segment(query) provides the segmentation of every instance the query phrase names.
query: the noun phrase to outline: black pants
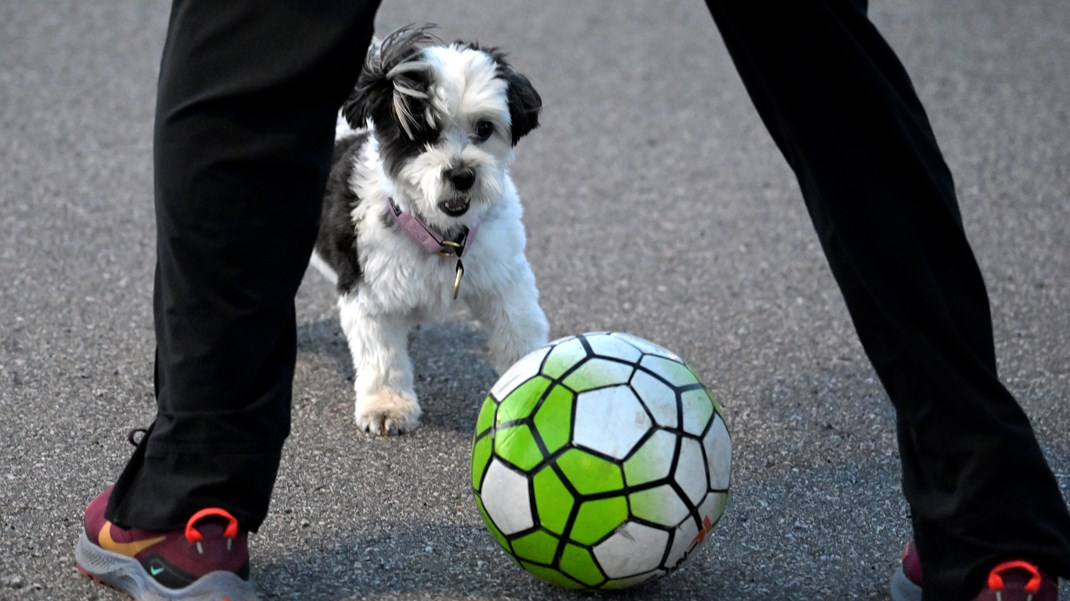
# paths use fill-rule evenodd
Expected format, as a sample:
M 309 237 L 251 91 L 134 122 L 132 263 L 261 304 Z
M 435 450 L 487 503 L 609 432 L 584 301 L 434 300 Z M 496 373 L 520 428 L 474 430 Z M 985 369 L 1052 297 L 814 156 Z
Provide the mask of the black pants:
M 378 0 L 174 0 L 159 78 L 154 145 L 156 210 L 158 243 L 154 304 L 157 346 L 156 369 L 157 418 L 115 486 L 107 514 L 117 524 L 166 529 L 183 527 L 193 511 L 208 505 L 229 509 L 245 527 L 256 529 L 265 517 L 289 425 L 296 346 L 294 297 L 308 263 L 317 232 L 321 198 L 329 168 L 337 110 L 354 85 L 370 41 Z
M 905 71 L 866 17 L 864 3 L 847 0 L 796 0 L 777 2 L 707 2 L 758 111 L 798 177 L 811 216 L 866 351 L 897 410 L 904 487 L 925 572 L 927 599 L 965 599 L 979 590 L 985 570 L 1008 556 L 1031 558 L 1052 574 L 1070 577 L 1070 516 L 1024 414 L 997 378 L 987 293 L 963 230 L 950 175 Z M 282 2 L 176 0 L 161 70 L 155 145 L 159 242 L 156 293 L 158 417 L 116 485 L 108 515 L 118 524 L 157 528 L 180 528 L 192 512 L 207 505 L 226 507 L 252 530 L 263 521 L 288 428 L 295 348 L 293 299 L 312 247 L 331 146 L 335 111 L 354 81 L 370 36 L 377 0 Z
M 706 0 L 747 89 L 762 118 L 798 178 L 810 214 L 861 341 L 896 409 L 904 492 L 911 508 L 915 537 L 923 565 L 926 599 L 966 600 L 980 589 L 987 570 L 1010 555 L 1034 560 L 1050 573 L 1070 578 L 1070 524 L 1065 503 L 1023 412 L 998 379 L 987 293 L 963 229 L 953 185 L 923 109 L 901 64 L 867 18 L 865 0 L 794 0 L 773 3 Z

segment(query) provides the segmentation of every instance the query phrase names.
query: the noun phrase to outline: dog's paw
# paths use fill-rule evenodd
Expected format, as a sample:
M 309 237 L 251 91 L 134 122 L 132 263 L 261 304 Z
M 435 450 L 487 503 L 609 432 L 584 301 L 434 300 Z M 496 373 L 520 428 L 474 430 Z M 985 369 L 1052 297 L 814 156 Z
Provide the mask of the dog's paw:
M 356 423 L 362 430 L 378 435 L 393 435 L 408 432 L 418 426 L 421 410 L 415 395 L 409 393 L 393 391 L 385 391 L 377 393 L 364 395 L 357 399 L 355 414 Z

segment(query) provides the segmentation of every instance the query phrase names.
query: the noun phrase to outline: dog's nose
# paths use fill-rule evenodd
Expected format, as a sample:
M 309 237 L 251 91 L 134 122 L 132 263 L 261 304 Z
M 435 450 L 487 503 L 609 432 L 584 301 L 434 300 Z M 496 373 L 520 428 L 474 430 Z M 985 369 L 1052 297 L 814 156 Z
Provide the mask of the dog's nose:
M 451 183 L 455 189 L 462 192 L 470 189 L 474 184 L 476 176 L 475 171 L 467 166 L 460 168 L 453 168 L 445 170 L 445 176 Z

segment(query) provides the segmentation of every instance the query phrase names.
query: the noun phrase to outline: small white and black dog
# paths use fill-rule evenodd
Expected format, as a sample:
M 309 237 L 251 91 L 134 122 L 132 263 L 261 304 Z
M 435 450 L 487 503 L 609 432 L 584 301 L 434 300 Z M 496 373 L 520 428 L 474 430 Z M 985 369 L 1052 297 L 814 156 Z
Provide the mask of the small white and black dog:
M 335 150 L 312 264 L 337 284 L 341 322 L 355 366 L 356 422 L 364 430 L 383 435 L 404 432 L 416 426 L 422 413 L 414 391 L 413 367 L 408 352 L 408 334 L 418 323 L 443 320 L 459 300 L 486 328 L 495 367 L 501 372 L 525 354 L 547 342 L 548 324 L 540 307 L 534 277 L 524 255 L 526 240 L 520 200 L 509 171 L 517 141 L 537 126 L 542 100 L 527 78 L 509 65 L 499 50 L 466 43 L 444 44 L 429 32 L 433 25 L 409 25 L 372 44 L 355 88 L 341 110 Z

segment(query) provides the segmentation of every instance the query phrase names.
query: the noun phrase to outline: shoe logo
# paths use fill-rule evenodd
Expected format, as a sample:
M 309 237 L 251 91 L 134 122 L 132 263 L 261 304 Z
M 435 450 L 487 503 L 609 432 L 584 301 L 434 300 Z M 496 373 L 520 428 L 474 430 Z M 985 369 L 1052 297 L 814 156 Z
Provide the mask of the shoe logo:
M 112 525 L 111 521 L 106 521 L 99 534 L 99 543 L 102 548 L 106 550 L 127 556 L 133 557 L 144 550 L 165 540 L 167 536 L 162 536 L 154 538 L 124 543 L 117 542 L 113 539 L 111 531 Z
M 166 570 L 162 567 L 152 566 L 149 570 L 152 576 L 157 576 Z

